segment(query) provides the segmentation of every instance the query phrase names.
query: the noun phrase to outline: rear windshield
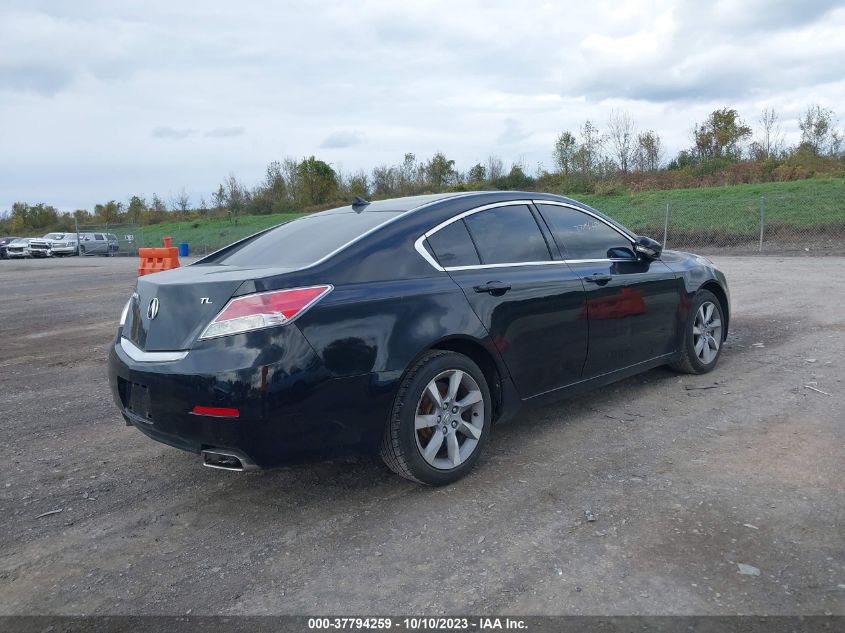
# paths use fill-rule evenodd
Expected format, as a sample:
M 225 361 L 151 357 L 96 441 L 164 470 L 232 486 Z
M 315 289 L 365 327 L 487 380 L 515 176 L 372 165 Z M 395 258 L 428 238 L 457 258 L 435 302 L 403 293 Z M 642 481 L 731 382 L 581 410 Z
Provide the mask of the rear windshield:
M 267 232 L 222 255 L 222 257 L 209 260 L 220 264 L 238 266 L 274 266 L 298 268 L 312 264 L 370 230 L 390 220 L 400 214 L 387 212 L 359 213 L 318 214 L 293 220 Z

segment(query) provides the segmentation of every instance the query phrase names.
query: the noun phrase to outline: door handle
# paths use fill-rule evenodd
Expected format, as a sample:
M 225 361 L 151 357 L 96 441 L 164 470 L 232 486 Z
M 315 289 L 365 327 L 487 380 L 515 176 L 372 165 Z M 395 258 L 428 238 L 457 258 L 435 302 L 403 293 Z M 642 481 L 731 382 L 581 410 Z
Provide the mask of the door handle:
M 612 275 L 606 274 L 601 274 L 597 273 L 590 276 L 585 277 L 584 281 L 591 283 L 603 284 L 612 281 Z
M 494 296 L 501 296 L 511 289 L 511 285 L 500 281 L 491 281 L 484 284 L 478 285 L 473 288 L 475 292 L 480 293 L 486 292 Z

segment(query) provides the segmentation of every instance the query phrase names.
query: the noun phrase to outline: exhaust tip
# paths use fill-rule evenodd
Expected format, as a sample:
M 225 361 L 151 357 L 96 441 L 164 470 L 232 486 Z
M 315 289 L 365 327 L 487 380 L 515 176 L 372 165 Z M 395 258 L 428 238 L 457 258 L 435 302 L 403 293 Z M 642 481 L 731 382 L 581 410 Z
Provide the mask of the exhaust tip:
M 210 468 L 241 472 L 245 470 L 244 464 L 240 457 L 232 454 L 208 450 L 202 450 L 203 465 Z

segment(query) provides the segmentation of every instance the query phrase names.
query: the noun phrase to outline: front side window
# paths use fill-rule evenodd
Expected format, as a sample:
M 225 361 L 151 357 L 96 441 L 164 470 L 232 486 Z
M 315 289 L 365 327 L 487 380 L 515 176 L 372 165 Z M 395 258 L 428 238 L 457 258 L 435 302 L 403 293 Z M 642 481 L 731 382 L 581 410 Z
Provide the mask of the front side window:
M 542 233 L 527 205 L 509 205 L 486 210 L 468 216 L 464 219 L 478 251 L 483 264 L 499 264 L 549 261 L 551 256 Z
M 539 209 L 561 251 L 565 253 L 565 259 L 636 259 L 631 242 L 624 236 L 604 222 L 590 215 L 572 208 L 545 204 L 538 204 Z
M 474 245 L 463 220 L 458 220 L 438 231 L 428 238 L 428 243 L 437 260 L 442 267 L 470 266 L 480 264 L 479 256 Z

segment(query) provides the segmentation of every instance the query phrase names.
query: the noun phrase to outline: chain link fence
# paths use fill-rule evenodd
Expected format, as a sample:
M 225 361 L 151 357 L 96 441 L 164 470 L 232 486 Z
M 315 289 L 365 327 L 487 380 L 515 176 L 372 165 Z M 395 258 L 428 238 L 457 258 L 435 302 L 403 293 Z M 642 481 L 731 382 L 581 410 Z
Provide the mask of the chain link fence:
M 785 190 L 764 196 L 731 188 L 656 191 L 630 196 L 585 196 L 583 200 L 621 222 L 634 232 L 660 240 L 667 249 L 686 250 L 707 254 L 778 254 L 801 253 L 845 255 L 845 196 L 840 188 L 819 189 L 814 195 L 800 189 L 789 191 Z M 139 247 L 161 246 L 164 237 L 171 237 L 173 246 L 188 242 L 191 255 L 202 256 L 263 229 L 296 216 L 292 214 L 287 216 L 243 216 L 234 221 L 218 218 L 190 219 L 158 225 L 110 224 L 79 226 L 80 234 L 110 234 L 117 238 L 117 254 L 136 255 Z
M 809 199 L 785 195 L 733 197 L 728 201 L 674 199 L 640 208 L 608 212 L 638 234 L 647 235 L 663 242 L 665 248 L 705 253 L 744 254 L 785 254 L 803 252 L 818 254 L 845 255 L 845 199 L 825 198 Z
M 98 256 L 137 255 L 136 235 L 139 227 L 132 223 L 120 223 L 118 224 L 89 224 L 76 226 L 78 254 L 82 256 Z
M 150 247 L 162 247 L 164 237 L 170 237 L 172 247 L 182 242 L 189 243 L 190 255 L 203 256 L 265 228 L 259 218 L 259 222 L 226 223 L 204 220 L 187 220 L 183 222 L 169 222 L 164 225 L 150 225 L 142 226 L 131 223 L 115 224 L 91 224 L 78 226 L 80 255 L 95 255 L 102 254 L 97 236 L 102 234 L 111 244 L 117 243 L 117 248 L 110 253 L 117 256 L 126 255 L 136 256 L 139 248 Z M 267 221 L 268 226 L 279 222 Z

